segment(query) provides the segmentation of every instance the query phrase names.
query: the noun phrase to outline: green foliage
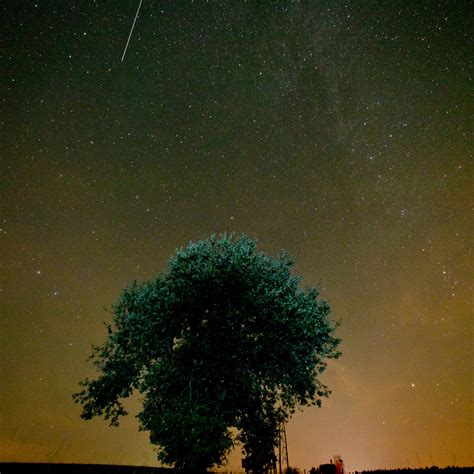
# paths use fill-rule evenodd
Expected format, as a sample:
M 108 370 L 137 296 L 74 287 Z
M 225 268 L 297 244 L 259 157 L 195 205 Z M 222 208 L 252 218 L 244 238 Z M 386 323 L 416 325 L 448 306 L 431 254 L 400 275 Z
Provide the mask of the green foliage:
M 86 419 L 101 415 L 117 426 L 119 416 L 126 414 L 120 401 L 136 390 L 144 395 L 143 409 L 138 416 L 141 429 L 149 431 L 151 443 L 158 445 L 158 459 L 181 469 L 202 470 L 222 463 L 235 442 L 229 429 L 237 427 L 246 457 L 256 459 L 263 466 L 273 451 L 279 422 L 288 419 L 297 406 L 316 404 L 330 393 L 317 376 L 325 370 L 327 359 L 338 357 L 337 346 L 340 341 L 334 336 L 335 326 L 328 320 L 329 306 L 318 298 L 317 290 L 302 291 L 299 278 L 290 274 L 293 262 L 285 253 L 274 259 L 256 250 L 256 242 L 245 236 L 222 236 L 191 243 L 170 258 L 167 271 L 155 280 L 140 284 L 135 283 L 123 292 L 114 308 L 114 326 L 109 328 L 108 338 L 104 345 L 95 348 L 92 357 L 100 373 L 98 379 L 82 381 L 83 390 L 73 396 L 83 407 L 82 417 Z

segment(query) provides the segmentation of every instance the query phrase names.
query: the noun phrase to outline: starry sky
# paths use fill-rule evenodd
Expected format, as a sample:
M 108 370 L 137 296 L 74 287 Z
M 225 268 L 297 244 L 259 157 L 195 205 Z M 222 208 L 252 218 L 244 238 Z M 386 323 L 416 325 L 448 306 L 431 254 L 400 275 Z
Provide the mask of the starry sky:
M 318 287 L 331 306 L 334 320 L 342 320 L 343 358 L 332 363 L 323 378 L 334 393 L 322 406 L 297 413 L 287 427 L 290 464 L 308 469 L 340 453 L 349 469 L 436 465 L 474 465 L 473 418 L 472 220 L 472 139 L 469 116 L 472 107 L 470 1 L 368 1 L 201 1 L 144 0 L 123 63 L 121 59 L 139 2 L 118 0 L 76 1 L 3 1 L 4 17 L 2 71 L 1 303 L 0 366 L 2 377 L 0 424 L 0 460 L 155 465 L 155 452 L 131 415 L 115 430 L 102 420 L 82 421 L 71 397 L 80 380 L 95 373 L 87 360 L 92 345 L 105 340 L 110 307 L 127 284 L 152 278 L 165 269 L 168 257 L 180 245 L 224 231 L 247 234 L 259 240 L 259 248 L 274 256 L 283 248 L 294 255 L 305 285 Z M 230 467 L 240 466 L 239 452 L 230 455 Z M 127 403 L 133 414 L 139 410 L 139 400 Z

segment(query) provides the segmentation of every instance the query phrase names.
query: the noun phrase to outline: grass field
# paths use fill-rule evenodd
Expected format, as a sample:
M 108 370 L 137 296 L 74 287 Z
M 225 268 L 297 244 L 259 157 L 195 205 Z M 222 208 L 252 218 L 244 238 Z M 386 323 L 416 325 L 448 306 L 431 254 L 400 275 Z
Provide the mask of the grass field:
M 173 472 L 172 469 L 153 467 L 123 466 L 115 465 L 75 464 L 35 463 L 0 463 L 0 474 L 95 474 L 160 474 Z M 430 467 L 431 468 L 415 469 L 378 470 L 368 471 L 359 471 L 358 474 L 474 474 L 474 467 L 448 467 L 444 468 Z M 304 471 L 298 471 L 303 473 Z
M 129 466 L 109 465 L 79 464 L 29 463 L 0 463 L 0 474 L 18 474 L 22 473 L 29 474 L 160 474 L 173 472 L 171 469 L 161 468 Z

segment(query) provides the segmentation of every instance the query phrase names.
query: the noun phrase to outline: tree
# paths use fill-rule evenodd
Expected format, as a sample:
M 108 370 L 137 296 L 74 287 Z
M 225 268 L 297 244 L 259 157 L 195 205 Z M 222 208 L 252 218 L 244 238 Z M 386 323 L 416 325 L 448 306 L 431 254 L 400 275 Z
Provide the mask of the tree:
M 81 383 L 83 390 L 73 396 L 83 407 L 82 418 L 104 416 L 115 427 L 119 418 L 126 413 L 120 401 L 137 391 L 144 395 L 143 410 L 139 413 L 140 429 L 150 431 L 150 441 L 158 446 L 158 459 L 179 469 L 202 471 L 213 465 L 220 465 L 236 441 L 240 441 L 248 462 L 256 473 L 272 461 L 279 423 L 288 419 L 298 406 L 317 405 L 331 393 L 318 377 L 326 367 L 326 359 L 341 355 L 336 349 L 340 341 L 334 335 L 336 326 L 329 321 L 329 305 L 319 300 L 316 289 L 300 289 L 301 278 L 289 273 L 294 261 L 284 252 L 276 260 L 256 250 L 256 242 L 245 236 L 224 235 L 190 243 L 170 258 L 167 271 L 151 281 L 140 284 L 134 283 L 123 291 L 114 308 L 114 325 L 108 327 L 108 338 L 104 344 L 94 348 L 92 358 L 101 375 L 95 380 L 86 379 Z M 237 436 L 232 434 L 231 428 L 237 428 Z

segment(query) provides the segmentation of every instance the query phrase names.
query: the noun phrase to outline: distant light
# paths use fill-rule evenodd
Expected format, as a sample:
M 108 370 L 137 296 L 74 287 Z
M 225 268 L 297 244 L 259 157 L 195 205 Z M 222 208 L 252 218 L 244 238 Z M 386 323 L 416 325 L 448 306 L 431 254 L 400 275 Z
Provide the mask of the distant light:
M 413 387 L 414 389 L 415 385 L 414 382 L 413 384 L 412 382 L 411 387 Z

